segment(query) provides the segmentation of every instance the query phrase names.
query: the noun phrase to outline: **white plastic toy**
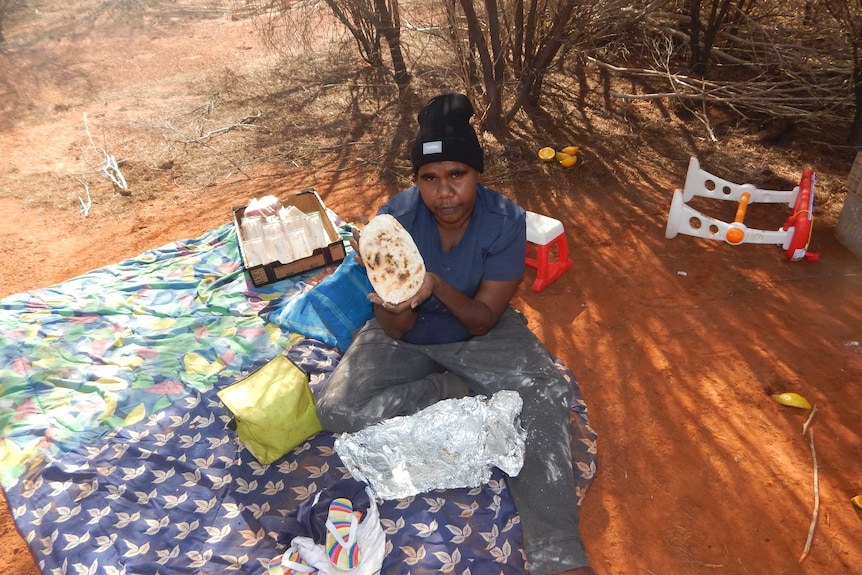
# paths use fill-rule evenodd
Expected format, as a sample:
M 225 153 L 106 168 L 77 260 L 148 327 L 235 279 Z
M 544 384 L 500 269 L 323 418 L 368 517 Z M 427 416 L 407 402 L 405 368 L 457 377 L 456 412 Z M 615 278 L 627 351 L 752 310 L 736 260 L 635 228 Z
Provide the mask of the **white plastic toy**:
M 744 243 L 780 245 L 793 262 L 803 258 L 815 262 L 819 255 L 808 251 L 812 227 L 814 195 L 815 173 L 810 169 L 804 170 L 799 185 L 788 191 L 779 191 L 758 189 L 752 184 L 736 184 L 717 177 L 701 169 L 697 158 L 691 157 L 689 164 L 684 190 L 676 189 L 673 194 L 664 237 L 671 239 L 680 233 L 705 239 L 722 240 L 732 245 L 738 245 Z M 747 206 L 752 203 L 786 203 L 793 211 L 782 227 L 774 231 L 749 228 L 743 223 Z M 686 204 L 695 196 L 738 202 L 738 206 L 734 222 L 726 222 L 706 215 Z

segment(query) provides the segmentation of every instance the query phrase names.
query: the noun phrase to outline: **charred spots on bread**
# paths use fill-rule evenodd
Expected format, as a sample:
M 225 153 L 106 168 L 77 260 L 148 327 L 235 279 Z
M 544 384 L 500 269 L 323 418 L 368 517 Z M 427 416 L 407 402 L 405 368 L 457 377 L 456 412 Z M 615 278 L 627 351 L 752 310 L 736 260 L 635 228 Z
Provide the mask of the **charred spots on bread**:
M 409 299 L 419 292 L 423 283 L 426 270 L 423 258 L 409 232 L 390 214 L 381 214 L 372 219 L 366 226 L 360 238 L 360 253 L 367 254 L 365 261 L 369 280 L 376 293 L 387 303 L 398 304 Z

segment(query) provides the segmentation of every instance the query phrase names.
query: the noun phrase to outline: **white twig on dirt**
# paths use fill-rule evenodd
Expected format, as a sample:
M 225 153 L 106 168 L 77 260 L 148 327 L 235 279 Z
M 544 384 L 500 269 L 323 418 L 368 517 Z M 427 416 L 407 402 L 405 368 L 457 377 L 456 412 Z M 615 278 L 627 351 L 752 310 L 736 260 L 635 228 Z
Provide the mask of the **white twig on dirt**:
M 81 205 L 81 209 L 80 212 L 84 217 L 88 217 L 92 202 L 87 183 L 77 178 L 76 178 L 83 187 L 86 195 L 86 202 L 79 196 L 79 201 Z
M 798 561 L 800 563 L 806 558 L 810 550 L 817 522 L 820 504 L 819 489 L 819 479 L 813 429 L 809 429 L 808 434 L 809 442 L 813 460 L 814 478 L 813 484 L 814 494 L 814 506 L 812 518 L 803 552 Z M 813 407 L 809 422 L 815 410 Z M 807 428 L 808 422 L 805 423 Z
M 126 181 L 117 164 L 117 162 L 114 156 L 106 154 L 106 161 L 102 168 L 102 172 L 106 175 L 111 182 L 122 191 L 128 191 L 128 187 Z
M 811 410 L 809 415 L 806 421 L 803 426 L 802 433 L 804 437 L 809 427 L 817 410 L 817 406 L 815 404 Z
M 104 148 L 98 148 L 95 144 L 89 129 L 86 111 L 83 116 L 86 133 L 89 141 L 94 151 L 104 157 L 104 162 L 100 170 L 112 183 L 117 190 L 123 195 L 129 195 L 131 194 L 126 181 L 118 166 L 116 158 L 112 155 L 108 154 Z

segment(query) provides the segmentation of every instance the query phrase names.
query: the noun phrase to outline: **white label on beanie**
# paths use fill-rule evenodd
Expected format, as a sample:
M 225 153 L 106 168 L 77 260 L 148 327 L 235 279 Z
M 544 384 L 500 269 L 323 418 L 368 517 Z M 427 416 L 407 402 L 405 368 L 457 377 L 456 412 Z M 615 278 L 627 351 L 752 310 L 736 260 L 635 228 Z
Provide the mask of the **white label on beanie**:
M 423 143 L 423 155 L 443 153 L 442 145 L 442 141 L 432 141 Z

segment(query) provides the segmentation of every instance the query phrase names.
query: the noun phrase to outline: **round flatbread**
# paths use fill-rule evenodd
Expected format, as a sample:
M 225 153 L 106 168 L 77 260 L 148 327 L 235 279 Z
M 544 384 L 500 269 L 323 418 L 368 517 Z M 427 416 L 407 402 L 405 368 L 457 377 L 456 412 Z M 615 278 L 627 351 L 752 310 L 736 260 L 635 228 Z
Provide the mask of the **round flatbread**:
M 369 280 L 376 293 L 387 303 L 397 305 L 413 297 L 422 286 L 426 272 L 423 258 L 409 232 L 390 214 L 380 214 L 373 218 L 362 231 L 359 243 L 360 254 L 367 270 Z

